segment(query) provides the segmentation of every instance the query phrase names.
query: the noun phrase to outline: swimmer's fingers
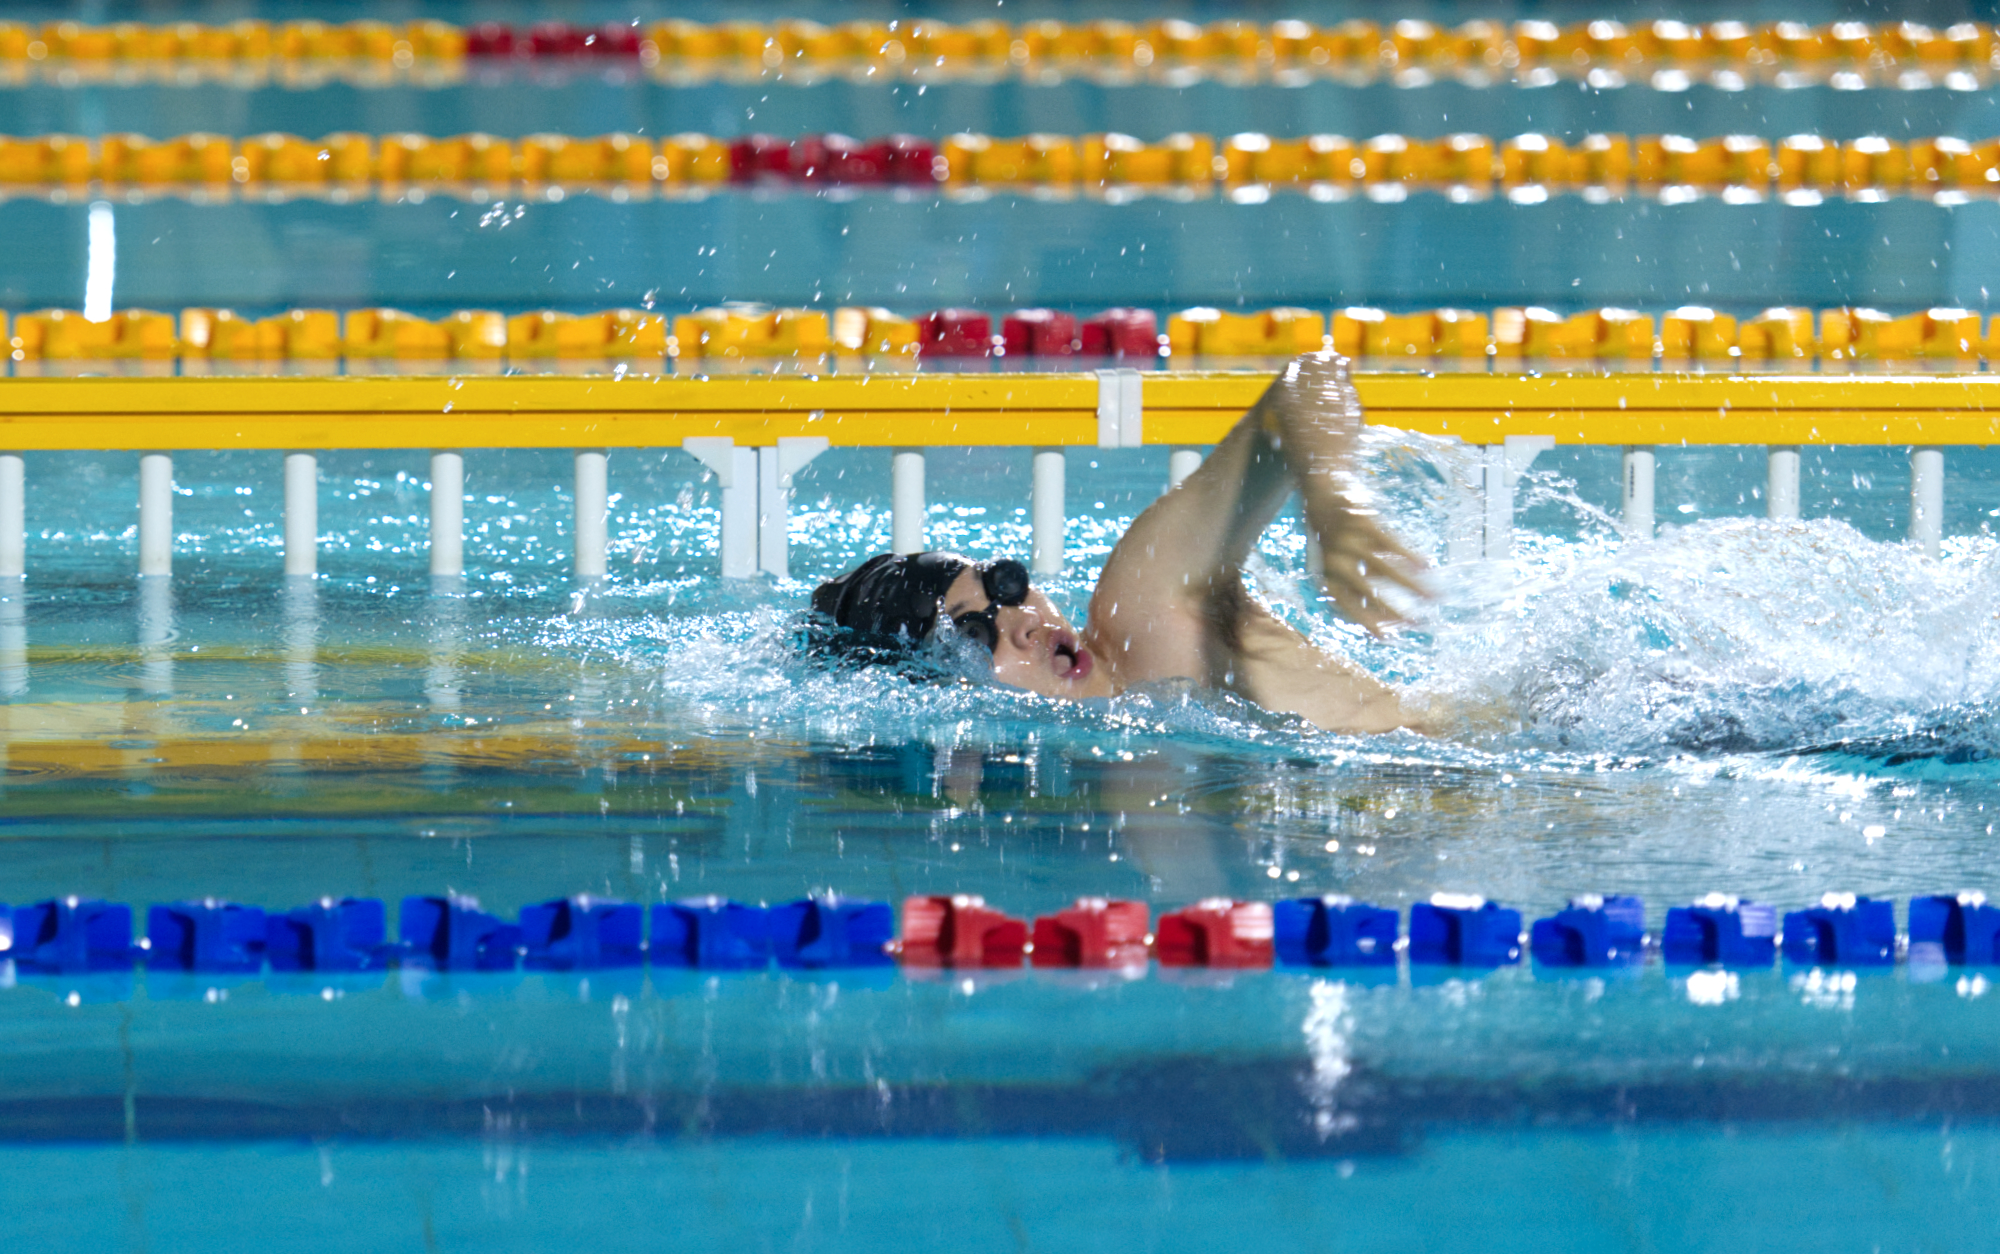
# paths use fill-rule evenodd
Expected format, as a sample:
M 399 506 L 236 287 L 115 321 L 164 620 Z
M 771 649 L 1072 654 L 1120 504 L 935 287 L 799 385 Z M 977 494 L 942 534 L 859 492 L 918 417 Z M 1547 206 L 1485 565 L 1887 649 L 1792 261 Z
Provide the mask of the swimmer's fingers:
M 1364 580 L 1336 581 L 1329 579 L 1326 585 L 1326 592 L 1343 615 L 1375 636 L 1381 637 L 1385 627 L 1401 624 L 1406 620 L 1381 600 L 1375 588 Z
M 1346 617 L 1379 636 L 1383 627 L 1405 621 L 1383 597 L 1380 575 L 1389 569 L 1385 563 L 1365 552 L 1343 551 L 1325 551 L 1322 572 L 1325 591 Z
M 1429 599 L 1433 594 L 1420 577 L 1428 564 L 1402 545 L 1372 519 L 1362 515 L 1349 514 L 1337 528 L 1320 530 L 1324 566 L 1329 579 L 1335 578 L 1336 563 L 1364 581 L 1371 576 L 1383 577 L 1420 598 Z
M 1345 616 L 1380 637 L 1383 627 L 1405 623 L 1409 620 L 1386 601 L 1382 592 L 1391 583 L 1418 597 L 1427 599 L 1432 594 L 1419 577 L 1424 564 L 1368 520 L 1357 519 L 1335 534 L 1332 544 L 1322 540 L 1322 578 L 1325 591 Z
M 1435 595 L 1422 578 L 1422 573 L 1428 569 L 1428 563 L 1410 551 L 1392 536 L 1371 522 L 1367 527 L 1375 561 L 1370 562 L 1370 573 L 1378 573 L 1420 598 L 1429 599 Z

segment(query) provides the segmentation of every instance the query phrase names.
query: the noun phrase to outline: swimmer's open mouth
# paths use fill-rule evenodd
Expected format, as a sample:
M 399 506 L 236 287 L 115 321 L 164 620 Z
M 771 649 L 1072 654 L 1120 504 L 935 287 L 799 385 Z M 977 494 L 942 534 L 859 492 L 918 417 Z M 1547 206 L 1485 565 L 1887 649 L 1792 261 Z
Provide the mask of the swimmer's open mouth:
M 1065 632 L 1057 635 L 1054 640 L 1051 657 L 1051 665 L 1058 677 L 1080 679 L 1087 677 L 1093 665 L 1091 656 L 1082 650 L 1073 636 Z

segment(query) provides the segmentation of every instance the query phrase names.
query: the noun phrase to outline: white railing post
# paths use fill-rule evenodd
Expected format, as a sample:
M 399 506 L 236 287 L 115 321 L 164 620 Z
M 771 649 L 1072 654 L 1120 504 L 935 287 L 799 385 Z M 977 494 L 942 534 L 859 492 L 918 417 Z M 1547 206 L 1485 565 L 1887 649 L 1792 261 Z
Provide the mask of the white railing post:
M 1445 540 L 1444 561 L 1453 564 L 1478 561 L 1483 553 L 1485 458 L 1483 445 L 1460 445 L 1465 456 L 1448 458 L 1439 467 L 1444 476 Z
M 1623 455 L 1623 524 L 1627 539 L 1648 540 L 1653 538 L 1655 530 L 1655 501 L 1656 459 L 1654 446 L 1626 446 Z
M 1172 449 L 1169 455 L 1168 472 L 1168 484 L 1169 490 L 1178 486 L 1201 466 L 1204 456 L 1199 449 L 1182 447 L 1177 447 Z
M 926 538 L 925 469 L 925 454 L 921 449 L 899 448 L 894 451 L 892 461 L 892 552 L 902 555 L 924 551 Z
M 580 581 L 604 579 L 608 568 L 608 460 L 606 451 L 601 449 L 577 449 L 574 454 L 575 493 L 574 500 L 575 577 Z
M 757 523 L 758 567 L 761 572 L 780 579 L 788 578 L 789 506 L 795 474 L 828 448 L 830 443 L 826 437 L 779 437 L 776 446 L 758 448 L 758 514 Z
M 139 572 L 141 576 L 167 576 L 171 574 L 172 548 L 173 475 L 171 454 L 162 452 L 143 453 L 140 460 L 139 539 Z
M 1484 473 L 1485 506 L 1484 513 L 1483 556 L 1489 560 L 1511 556 L 1515 486 L 1520 476 L 1540 453 L 1554 448 L 1554 438 L 1549 436 L 1508 435 L 1503 443 L 1485 446 Z
M 463 574 L 463 517 L 464 473 L 462 452 L 441 450 L 433 452 L 431 459 L 430 569 L 432 576 L 456 576 Z
M 1797 520 L 1800 516 L 1800 453 L 1798 447 L 1773 445 L 1767 449 L 1767 516 L 1773 520 Z
M 1944 487 L 1944 459 L 1942 449 L 1934 446 L 1913 447 L 1910 454 L 1911 473 L 1911 504 L 1910 539 L 1925 556 L 1935 559 L 1940 556 L 1943 529 Z
M 715 475 L 720 489 L 719 516 L 720 530 L 719 540 L 721 576 L 725 578 L 748 578 L 756 575 L 758 551 L 758 456 L 756 448 L 735 446 L 731 437 L 688 437 L 682 441 L 682 448 L 703 463 Z
M 25 576 L 25 486 L 24 457 L 19 453 L 0 453 L 0 579 Z
M 1057 575 L 1063 570 L 1066 523 L 1066 459 L 1061 449 L 1044 447 L 1034 450 L 1032 462 L 1031 525 L 1032 542 L 1031 567 L 1034 574 Z
M 283 570 L 287 577 L 313 577 L 316 573 L 317 521 L 317 462 L 315 454 L 303 452 L 287 452 L 284 459 Z

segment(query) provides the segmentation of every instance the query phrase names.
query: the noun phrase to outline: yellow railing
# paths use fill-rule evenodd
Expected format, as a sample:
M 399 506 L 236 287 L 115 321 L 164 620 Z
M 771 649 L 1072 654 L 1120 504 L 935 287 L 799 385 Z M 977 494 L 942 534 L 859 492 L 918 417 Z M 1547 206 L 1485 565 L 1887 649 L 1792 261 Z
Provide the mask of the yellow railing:
M 835 446 L 1080 446 L 1100 443 L 1103 387 L 1099 375 L 1079 373 L 927 373 L 813 377 L 556 376 L 20 378 L 0 382 L 0 447 L 19 450 L 436 448 L 441 447 L 659 447 L 705 436 L 762 446 L 780 438 L 823 437 Z M 1577 444 L 1768 444 L 1979 445 L 2000 443 L 2000 375 L 1981 374 L 1780 375 L 1647 372 L 1628 374 L 1361 374 L 1357 382 L 1371 422 L 1483 444 L 1529 434 Z M 1268 384 L 1267 372 L 1141 372 L 1140 443 L 1172 446 L 1213 444 Z
M 0 380 L 0 523 L 0 578 L 24 573 L 25 450 L 136 450 L 140 455 L 139 560 L 142 575 L 171 572 L 173 449 L 284 449 L 286 574 L 311 575 L 317 567 L 317 449 L 430 449 L 432 572 L 462 573 L 463 448 L 562 448 L 575 450 L 576 572 L 585 579 L 606 573 L 607 449 L 679 446 L 709 466 L 719 486 L 723 575 L 785 574 L 791 476 L 831 445 L 891 449 L 892 545 L 905 553 L 925 546 L 925 446 L 1014 446 L 1033 453 L 1033 564 L 1044 573 L 1062 568 L 1064 448 L 1169 446 L 1169 482 L 1185 477 L 1268 385 L 1269 371 L 1200 373 L 1122 369 L 1083 373 L 772 375 L 700 379 L 665 375 L 93 377 Z M 2000 376 L 1983 374 L 1784 375 L 1653 373 L 1623 374 L 1364 373 L 1356 379 L 1370 422 L 1462 441 L 1477 453 L 1453 474 L 1449 558 L 1502 557 L 1510 551 L 1514 482 L 1538 452 L 1560 443 L 1622 446 L 1624 523 L 1632 536 L 1653 534 L 1655 447 L 1669 445 L 1769 445 L 1768 512 L 1779 519 L 1799 516 L 1799 445 L 1909 445 L 1912 456 L 1912 540 L 1934 556 L 1942 545 L 1943 447 L 2000 444 Z

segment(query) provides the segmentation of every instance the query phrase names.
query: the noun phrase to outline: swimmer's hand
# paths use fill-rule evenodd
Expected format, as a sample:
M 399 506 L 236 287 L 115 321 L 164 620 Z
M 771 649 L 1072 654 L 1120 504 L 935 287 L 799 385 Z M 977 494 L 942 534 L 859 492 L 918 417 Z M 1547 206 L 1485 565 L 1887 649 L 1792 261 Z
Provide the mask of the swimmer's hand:
M 1375 635 L 1406 620 L 1381 595 L 1391 583 L 1423 599 L 1431 595 L 1420 579 L 1427 564 L 1385 531 L 1368 502 L 1370 494 L 1354 469 L 1361 431 L 1366 421 L 1344 357 L 1324 352 L 1304 355 L 1289 363 L 1258 404 L 1264 434 L 1283 454 L 1301 493 L 1307 522 L 1319 540 L 1325 591 L 1345 616 Z
M 1308 521 L 1320 539 L 1324 590 L 1344 615 L 1378 637 L 1383 634 L 1383 628 L 1408 621 L 1381 596 L 1386 583 L 1391 583 L 1423 599 L 1432 595 L 1419 578 L 1426 565 L 1384 530 L 1371 511 L 1355 508 L 1330 493 L 1336 499 L 1308 505 Z

